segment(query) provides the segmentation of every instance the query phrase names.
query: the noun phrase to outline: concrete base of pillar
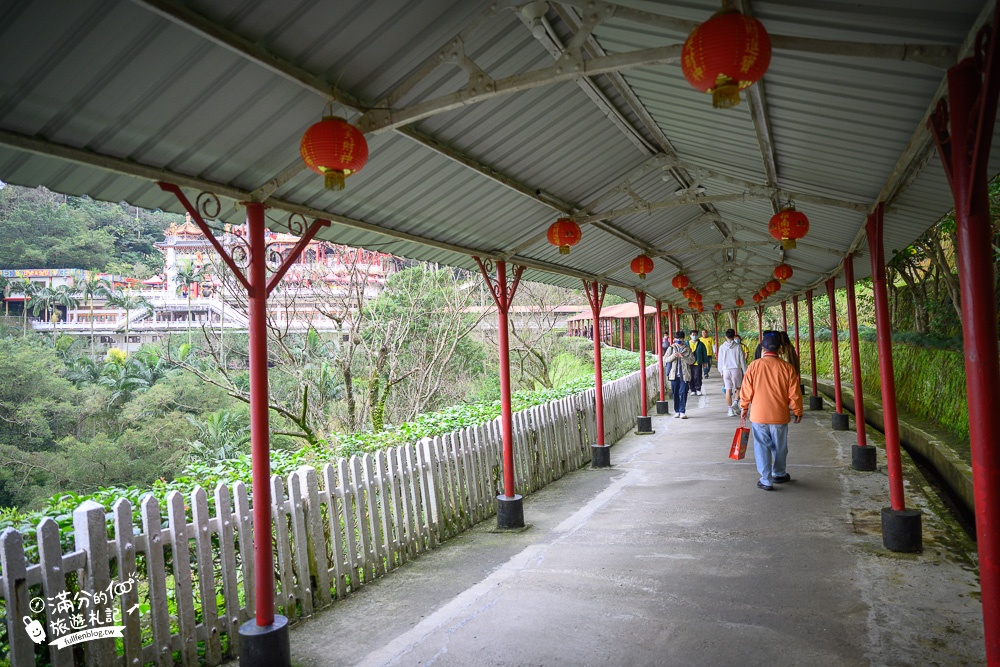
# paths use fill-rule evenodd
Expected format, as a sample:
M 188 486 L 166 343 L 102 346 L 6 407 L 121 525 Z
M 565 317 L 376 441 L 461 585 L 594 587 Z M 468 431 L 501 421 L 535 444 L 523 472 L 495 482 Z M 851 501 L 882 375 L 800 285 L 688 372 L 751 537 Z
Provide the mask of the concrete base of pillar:
M 637 416 L 637 427 L 636 434 L 643 435 L 656 433 L 652 428 L 652 418 L 649 416 Z
M 888 507 L 881 510 L 883 544 L 885 548 L 891 551 L 909 553 L 922 551 L 922 513 L 918 510 L 909 509 L 901 510 L 894 510 Z
M 242 624 L 239 629 L 240 642 L 239 661 L 240 667 L 291 667 L 288 619 L 280 615 L 275 615 L 273 624 L 266 626 L 258 626 L 254 618 Z
M 871 472 L 876 470 L 877 464 L 876 451 L 875 447 L 869 446 L 860 446 L 856 444 L 852 446 L 852 466 L 854 470 Z
M 846 413 L 832 413 L 832 427 L 834 431 L 847 431 L 849 428 L 849 415 Z
M 669 401 L 656 401 L 656 415 L 664 415 L 669 414 Z
M 823 396 L 809 396 L 809 409 L 813 411 L 823 410 Z
M 610 447 L 605 445 L 592 445 L 592 467 L 595 468 L 609 467 L 611 465 L 610 458 Z
M 498 495 L 497 528 L 500 530 L 514 530 L 524 528 L 525 526 L 523 510 L 523 499 L 521 495 L 516 494 L 512 497 L 508 497 L 504 495 Z

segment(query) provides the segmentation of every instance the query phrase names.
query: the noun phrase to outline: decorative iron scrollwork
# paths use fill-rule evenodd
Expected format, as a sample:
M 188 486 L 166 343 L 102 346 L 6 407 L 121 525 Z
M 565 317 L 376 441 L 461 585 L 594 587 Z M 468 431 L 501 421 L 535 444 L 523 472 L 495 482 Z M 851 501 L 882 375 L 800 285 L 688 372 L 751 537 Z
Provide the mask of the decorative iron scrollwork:
M 204 218 L 217 219 L 221 212 L 221 203 L 219 199 L 214 193 L 208 192 L 200 192 L 196 199 L 196 208 Z
M 290 213 L 286 222 L 286 226 L 289 233 L 296 236 L 302 236 L 306 233 L 308 226 L 307 222 L 304 216 L 298 213 Z

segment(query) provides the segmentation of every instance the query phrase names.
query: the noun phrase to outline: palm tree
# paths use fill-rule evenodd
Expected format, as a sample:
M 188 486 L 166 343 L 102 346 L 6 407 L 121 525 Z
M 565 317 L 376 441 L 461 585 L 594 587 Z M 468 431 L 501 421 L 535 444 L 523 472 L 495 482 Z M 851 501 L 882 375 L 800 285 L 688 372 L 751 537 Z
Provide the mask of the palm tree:
M 91 278 L 85 279 L 80 285 L 80 291 L 83 298 L 86 299 L 89 305 L 90 325 L 90 341 L 91 355 L 94 354 L 95 339 L 94 334 L 94 298 L 101 298 L 108 299 L 112 292 L 112 285 L 105 279 L 96 279 L 96 271 L 90 271 Z
M 205 415 L 203 421 L 188 415 L 189 421 L 198 428 L 198 439 L 186 442 L 190 448 L 188 458 L 208 464 L 213 464 L 223 460 L 234 459 L 247 451 L 247 446 L 250 440 L 250 426 L 228 411 L 221 410 Z
M 107 407 L 109 411 L 123 404 L 129 400 L 136 394 L 147 391 L 155 381 L 153 371 L 141 360 L 131 356 L 122 362 L 113 360 L 104 365 L 97 383 L 110 389 L 111 393 L 109 397 Z
M 76 288 L 65 285 L 61 285 L 49 290 L 49 304 L 52 309 L 58 306 L 65 308 L 67 312 L 78 307 L 80 292 Z M 49 319 L 52 321 L 53 335 L 55 331 L 55 311 Z
M 191 303 L 192 289 L 194 285 L 201 282 L 203 271 L 201 267 L 196 267 L 189 261 L 178 266 L 176 278 L 178 282 L 177 292 L 186 292 L 187 296 L 187 315 L 188 345 L 190 346 L 192 341 L 191 334 L 191 321 L 192 317 L 191 308 Z
M 43 287 L 24 277 L 19 284 L 20 291 L 22 292 L 24 299 L 22 303 L 22 310 L 23 328 L 22 335 L 26 337 L 27 323 L 27 317 L 29 305 L 29 300 Z
M 41 317 L 44 322 L 54 299 L 53 291 L 50 287 L 43 285 L 32 285 L 30 296 L 26 293 L 26 310 L 30 310 L 33 315 Z M 28 297 L 31 299 L 30 303 L 27 302 Z
M 5 317 L 9 314 L 8 308 L 8 304 L 6 300 L 8 293 L 8 289 L 10 285 L 10 280 L 0 274 L 0 293 L 3 297 L 5 302 Z
M 130 310 L 142 308 L 143 314 L 151 314 L 154 310 L 154 305 L 140 295 L 133 295 L 130 289 L 124 290 L 116 290 L 111 293 L 108 298 L 108 304 L 125 309 L 125 349 L 127 350 L 129 334 L 130 316 Z

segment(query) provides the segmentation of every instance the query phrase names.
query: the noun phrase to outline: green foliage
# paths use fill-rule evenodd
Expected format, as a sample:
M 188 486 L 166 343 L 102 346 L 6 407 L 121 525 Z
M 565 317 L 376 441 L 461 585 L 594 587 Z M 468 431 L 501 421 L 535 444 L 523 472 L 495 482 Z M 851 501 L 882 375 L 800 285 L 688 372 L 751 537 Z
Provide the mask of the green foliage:
M 894 374 L 897 402 L 900 409 L 921 418 L 936 422 L 964 442 L 968 442 L 969 430 L 966 391 L 964 357 L 961 352 L 948 349 L 922 347 L 894 340 L 893 351 Z M 859 346 L 862 365 L 862 382 L 866 396 L 881 400 L 881 378 L 879 370 L 877 344 L 862 338 Z M 833 377 L 832 348 L 829 342 L 817 342 L 817 375 L 829 378 Z M 851 369 L 850 344 L 842 340 L 838 346 L 842 381 L 849 384 Z M 803 348 L 802 376 L 807 379 L 811 372 L 808 351 Z

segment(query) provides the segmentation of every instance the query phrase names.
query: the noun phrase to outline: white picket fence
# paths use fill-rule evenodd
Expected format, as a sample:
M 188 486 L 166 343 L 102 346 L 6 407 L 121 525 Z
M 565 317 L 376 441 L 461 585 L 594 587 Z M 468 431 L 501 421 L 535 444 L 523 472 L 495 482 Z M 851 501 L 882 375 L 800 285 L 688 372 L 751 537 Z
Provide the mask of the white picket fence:
M 221 484 L 214 490 L 212 511 L 206 491 L 197 488 L 187 499 L 177 491 L 167 494 L 165 523 L 157 500 L 149 494 L 141 502 L 141 530 L 134 528 L 129 500 L 117 500 L 108 518 L 100 504 L 88 500 L 73 512 L 75 549 L 63 554 L 57 523 L 47 518 L 37 527 L 38 563 L 27 563 L 22 534 L 10 528 L 0 534 L 0 596 L 6 605 L 7 657 L 13 667 L 33 667 L 46 650 L 52 666 L 123 666 L 216 665 L 238 654 L 238 626 L 252 617 L 255 604 L 251 499 L 243 482 L 231 487 Z M 293 623 L 496 513 L 496 497 L 502 490 L 500 423 L 495 420 L 439 437 L 325 465 L 321 471 L 305 466 L 285 477 L 271 477 L 275 557 L 275 606 Z M 516 491 L 526 495 L 590 462 L 595 435 L 594 390 L 513 414 Z M 639 372 L 604 385 L 605 441 L 613 443 L 635 428 L 640 400 Z M 46 644 L 58 636 L 94 627 L 90 612 L 120 616 L 121 638 L 92 639 L 61 650 Z M 36 646 L 26 629 L 33 618 L 45 629 L 45 641 Z M 656 365 L 648 368 L 650 399 L 656 384 Z M 60 605 L 60 594 L 71 602 Z

